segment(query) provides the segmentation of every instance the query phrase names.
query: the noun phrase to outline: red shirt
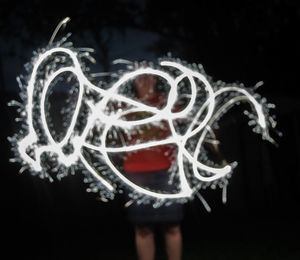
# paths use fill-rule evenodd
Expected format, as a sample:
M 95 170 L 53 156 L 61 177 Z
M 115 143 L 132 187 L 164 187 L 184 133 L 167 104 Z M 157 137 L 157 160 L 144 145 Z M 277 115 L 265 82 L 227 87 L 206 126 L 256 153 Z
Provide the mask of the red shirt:
M 150 148 L 137 150 L 132 152 L 127 152 L 123 163 L 123 167 L 125 171 L 130 172 L 140 172 L 160 170 L 169 168 L 171 165 L 174 157 L 175 147 L 174 145 L 162 145 L 160 146 L 152 147 Z M 159 140 L 163 140 L 171 135 L 170 129 L 166 121 L 163 120 L 154 124 L 143 125 L 133 128 L 132 132 L 126 141 L 128 145 L 133 145 L 137 143 L 145 143 L 150 141 Z M 147 101 L 148 105 L 154 105 L 159 108 L 163 106 L 166 102 L 165 96 L 157 94 L 152 100 Z M 145 112 L 138 112 L 127 115 L 127 119 L 131 120 L 135 120 L 150 117 L 149 113 Z

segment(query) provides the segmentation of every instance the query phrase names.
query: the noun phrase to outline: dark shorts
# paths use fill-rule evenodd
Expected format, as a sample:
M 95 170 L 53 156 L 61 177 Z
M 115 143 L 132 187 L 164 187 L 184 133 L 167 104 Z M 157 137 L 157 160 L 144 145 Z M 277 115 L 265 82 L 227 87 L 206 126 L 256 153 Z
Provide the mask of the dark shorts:
M 182 221 L 183 217 L 183 204 L 174 202 L 169 206 L 163 205 L 157 208 L 153 208 L 153 204 L 138 204 L 135 200 L 127 209 L 128 217 L 129 221 L 136 225 L 161 224 L 176 224 Z M 136 184 L 142 187 L 147 187 L 154 191 L 172 192 L 175 188 L 167 183 L 171 174 L 166 170 L 160 170 L 158 171 L 154 171 L 134 173 L 127 172 L 126 174 L 129 179 Z

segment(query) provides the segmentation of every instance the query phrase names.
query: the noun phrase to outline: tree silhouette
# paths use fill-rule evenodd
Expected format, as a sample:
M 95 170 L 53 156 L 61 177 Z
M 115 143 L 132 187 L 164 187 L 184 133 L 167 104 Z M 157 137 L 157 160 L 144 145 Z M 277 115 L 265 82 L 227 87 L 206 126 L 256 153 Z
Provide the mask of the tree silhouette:
M 138 9 L 138 5 L 133 2 L 125 2 L 120 0 L 104 1 L 106 2 L 89 0 L 83 1 L 74 1 L 70 4 L 62 1 L 55 0 L 48 2 L 36 0 L 26 1 L 20 1 L 17 5 L 12 1 L 5 0 L 1 2 L 0 15 L 0 28 L 1 30 L 0 39 L 12 41 L 17 38 L 24 48 L 36 49 L 47 44 L 55 27 L 60 21 L 66 17 L 71 17 L 72 22 L 68 24 L 67 31 L 76 32 L 76 36 L 82 38 L 88 46 L 92 46 L 96 49 L 95 58 L 103 67 L 108 72 L 110 62 L 108 57 L 113 31 L 115 30 L 121 33 L 125 34 L 125 28 L 134 25 L 135 13 Z M 15 55 L 15 47 L 12 42 L 10 50 L 9 48 L 7 55 Z M 25 62 L 26 57 L 21 55 L 21 59 Z M 60 33 L 66 33 L 65 31 Z

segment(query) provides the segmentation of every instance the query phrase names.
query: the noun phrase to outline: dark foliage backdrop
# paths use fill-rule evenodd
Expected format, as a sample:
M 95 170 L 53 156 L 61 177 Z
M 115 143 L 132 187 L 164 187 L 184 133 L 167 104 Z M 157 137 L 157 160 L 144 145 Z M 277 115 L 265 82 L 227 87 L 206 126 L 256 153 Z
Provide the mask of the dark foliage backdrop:
M 199 201 L 189 202 L 185 208 L 186 216 L 182 225 L 184 238 L 184 259 L 300 259 L 300 251 L 298 243 L 299 225 L 299 191 L 300 129 L 298 80 L 299 60 L 299 34 L 300 6 L 297 0 L 231 1 L 137 1 L 123 0 L 101 1 L 88 0 L 82 1 L 13 1 L 1 0 L 0 5 L 0 50 L 1 130 L 1 214 L 3 218 L 1 232 L 4 242 L 2 246 L 12 259 L 19 257 L 26 259 L 135 259 L 133 228 L 127 221 L 122 196 L 108 203 L 99 202 L 95 195 L 86 193 L 81 174 L 51 184 L 26 173 L 18 174 L 19 165 L 7 163 L 12 154 L 6 137 L 17 131 L 14 119 L 16 112 L 6 105 L 9 100 L 18 99 L 16 76 L 24 72 L 23 64 L 29 61 L 33 51 L 46 45 L 55 27 L 62 18 L 69 16 L 72 20 L 58 37 L 69 31 L 73 33 L 72 40 L 78 45 L 95 48 L 96 70 L 105 71 L 112 69 L 112 56 L 121 54 L 122 58 L 147 58 L 152 59 L 171 53 L 175 56 L 192 63 L 202 63 L 208 74 L 216 80 L 220 79 L 227 82 L 242 82 L 249 87 L 262 80 L 265 84 L 259 90 L 271 103 L 275 103 L 279 130 L 283 133 L 283 137 L 274 136 L 279 144 L 278 148 L 261 140 L 260 136 L 253 134 L 247 124 L 247 120 L 242 115 L 242 107 L 235 109 L 222 120 L 223 129 L 219 136 L 222 143 L 222 151 L 228 162 L 236 160 L 240 163 L 231 180 L 228 192 L 228 204 L 221 204 L 221 190 L 207 190 L 202 193 L 212 207 L 212 213 L 207 213 Z M 162 238 L 157 255 L 163 259 Z M 138 43 L 144 41 L 143 49 L 137 50 Z M 143 53 L 143 57 L 136 57 L 134 53 Z

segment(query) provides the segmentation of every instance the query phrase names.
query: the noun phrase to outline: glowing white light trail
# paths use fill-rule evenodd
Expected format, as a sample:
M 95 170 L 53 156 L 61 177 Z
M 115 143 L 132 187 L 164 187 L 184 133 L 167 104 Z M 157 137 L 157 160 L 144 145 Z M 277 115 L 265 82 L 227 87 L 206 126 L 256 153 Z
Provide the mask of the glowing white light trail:
M 83 169 L 93 190 L 99 191 L 102 198 L 112 198 L 114 193 L 126 187 L 130 188 L 138 199 L 146 202 L 148 197 L 160 201 L 169 200 L 184 201 L 195 196 L 199 197 L 209 211 L 210 209 L 198 190 L 204 187 L 219 184 L 223 189 L 223 201 L 226 201 L 226 186 L 232 171 L 232 165 L 216 166 L 207 158 L 203 144 L 207 142 L 218 143 L 213 132 L 214 126 L 221 116 L 235 104 L 242 101 L 248 102 L 253 110 L 249 117 L 255 122 L 255 131 L 261 133 L 265 139 L 274 142 L 269 135 L 268 126 L 275 126 L 276 122 L 268 114 L 270 108 L 274 107 L 245 87 L 234 84 L 230 85 L 210 80 L 200 66 L 192 66 L 170 58 L 162 59 L 157 66 L 144 66 L 132 62 L 120 60 L 114 63 L 121 62 L 127 66 L 127 71 L 122 73 L 113 84 L 108 85 L 104 82 L 93 83 L 98 74 L 89 74 L 83 59 L 89 58 L 90 48 L 73 49 L 63 42 L 57 44 L 53 43 L 56 31 L 46 50 L 41 50 L 33 60 L 28 81 L 18 79 L 24 99 L 24 106 L 19 102 L 14 101 L 9 104 L 23 107 L 23 130 L 10 139 L 17 158 L 11 161 L 19 160 L 23 165 L 21 172 L 27 166 L 34 174 L 38 173 L 43 178 L 47 177 L 52 181 L 53 169 L 57 170 L 56 175 L 61 177 L 67 175 L 68 170 Z M 178 179 L 178 190 L 173 193 L 153 190 L 136 185 L 123 174 L 122 170 L 110 156 L 143 149 L 148 149 L 167 144 L 177 146 L 177 155 L 172 168 Z M 59 80 L 66 81 L 66 74 L 74 80 L 70 93 L 76 92 L 77 97 L 66 110 L 69 120 L 62 137 L 58 137 L 49 124 L 48 100 L 52 89 Z M 148 105 L 132 97 L 129 90 L 125 91 L 126 86 L 132 84 L 133 80 L 142 75 L 153 75 L 162 82 L 167 96 L 166 105 L 161 108 Z M 146 125 L 160 125 L 163 120 L 171 131 L 170 136 L 162 140 L 154 140 L 126 145 L 120 134 L 115 129 L 125 133 Z M 134 112 L 147 112 L 150 116 L 140 120 L 127 120 L 126 115 Z M 121 140 L 121 145 L 109 145 L 108 138 L 111 132 Z M 186 101 L 181 109 L 176 111 L 172 110 L 184 96 Z M 177 124 L 179 120 L 183 120 L 185 128 Z M 99 170 L 98 164 L 106 171 Z M 69 21 L 65 20 L 59 26 Z

